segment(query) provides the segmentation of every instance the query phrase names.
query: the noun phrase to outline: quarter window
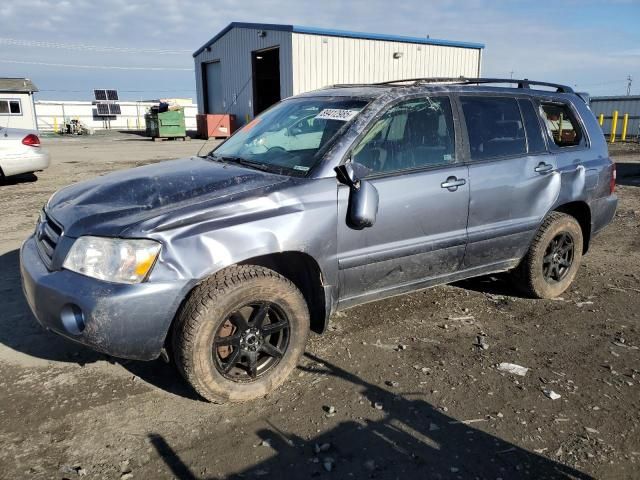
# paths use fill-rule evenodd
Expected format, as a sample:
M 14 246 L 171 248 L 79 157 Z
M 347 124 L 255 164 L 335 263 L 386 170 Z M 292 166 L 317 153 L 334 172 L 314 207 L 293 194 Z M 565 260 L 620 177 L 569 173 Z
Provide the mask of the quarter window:
M 497 97 L 461 97 L 462 105 L 469 138 L 470 151 L 472 160 L 482 160 L 495 157 L 521 155 L 526 154 L 526 147 L 525 132 L 519 107 L 515 98 Z
M 20 100 L 16 99 L 17 100 L 6 100 L 0 99 L 0 115 L 21 115 L 22 113 Z
M 580 145 L 582 141 L 583 136 L 575 117 L 567 105 L 560 103 L 542 103 L 540 107 L 541 113 L 543 119 L 549 136 L 558 147 L 570 147 Z
M 375 123 L 352 153 L 352 160 L 371 169 L 374 173 L 399 171 L 455 163 L 455 138 L 451 105 L 449 99 L 444 97 L 420 98 L 404 101 L 392 107 Z

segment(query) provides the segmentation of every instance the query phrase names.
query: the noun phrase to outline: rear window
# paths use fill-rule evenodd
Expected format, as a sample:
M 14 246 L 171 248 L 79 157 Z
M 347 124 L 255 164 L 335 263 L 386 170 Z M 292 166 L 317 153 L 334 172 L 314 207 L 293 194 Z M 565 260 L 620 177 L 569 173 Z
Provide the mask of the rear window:
M 542 117 L 546 126 L 547 132 L 557 147 L 571 147 L 580 145 L 583 139 L 583 135 L 576 118 L 567 104 L 559 103 L 541 103 L 540 108 Z
M 520 155 L 526 155 L 526 139 L 524 126 L 519 107 L 515 98 L 499 97 L 463 97 L 461 99 L 469 140 L 470 151 L 472 160 L 482 160 L 496 157 Z

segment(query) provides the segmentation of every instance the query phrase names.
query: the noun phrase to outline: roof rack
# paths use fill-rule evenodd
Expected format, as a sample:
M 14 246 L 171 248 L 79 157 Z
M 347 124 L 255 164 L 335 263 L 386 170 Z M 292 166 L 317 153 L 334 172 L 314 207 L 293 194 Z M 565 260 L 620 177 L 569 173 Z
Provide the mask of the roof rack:
M 374 85 L 381 85 L 379 86 L 409 83 L 413 86 L 430 83 L 445 83 L 465 85 L 472 84 L 498 84 L 502 83 L 513 84 L 517 84 L 518 88 L 531 88 L 531 86 L 543 86 L 555 88 L 558 93 L 574 93 L 574 90 L 568 86 L 554 83 L 537 81 L 526 79 L 479 78 L 453 77 L 431 77 L 429 78 L 423 78 L 403 79 L 377 83 Z

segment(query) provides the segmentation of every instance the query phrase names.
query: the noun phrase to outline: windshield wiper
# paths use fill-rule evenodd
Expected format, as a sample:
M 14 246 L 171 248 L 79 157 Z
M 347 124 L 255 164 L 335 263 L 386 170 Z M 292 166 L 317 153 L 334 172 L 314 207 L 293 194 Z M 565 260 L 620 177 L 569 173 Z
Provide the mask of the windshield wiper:
M 262 171 L 272 171 L 271 167 L 262 163 L 249 160 L 240 157 L 226 156 L 221 156 L 217 157 L 225 161 L 232 163 L 238 164 L 244 166 Z

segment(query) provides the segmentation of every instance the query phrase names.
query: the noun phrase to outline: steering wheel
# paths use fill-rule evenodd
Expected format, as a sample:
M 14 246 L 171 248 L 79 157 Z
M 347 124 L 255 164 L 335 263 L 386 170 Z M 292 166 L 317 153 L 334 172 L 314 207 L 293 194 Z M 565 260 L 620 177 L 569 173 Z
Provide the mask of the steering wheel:
M 267 149 L 267 153 L 280 152 L 288 152 L 283 147 L 277 146 L 275 146 Z

